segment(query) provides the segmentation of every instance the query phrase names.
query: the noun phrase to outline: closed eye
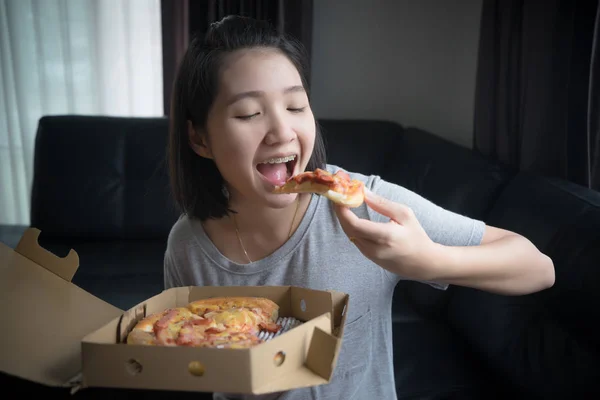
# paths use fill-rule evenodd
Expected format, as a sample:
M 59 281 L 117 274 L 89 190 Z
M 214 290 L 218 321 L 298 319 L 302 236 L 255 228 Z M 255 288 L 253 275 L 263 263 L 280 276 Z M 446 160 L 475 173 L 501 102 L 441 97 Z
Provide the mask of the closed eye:
M 306 107 L 301 107 L 303 108 L 288 108 L 287 110 L 291 112 L 298 113 L 299 113 L 305 110 Z
M 253 113 L 255 114 L 247 115 L 238 116 L 234 117 L 237 119 L 244 120 L 249 120 L 256 116 L 257 116 L 261 113 Z

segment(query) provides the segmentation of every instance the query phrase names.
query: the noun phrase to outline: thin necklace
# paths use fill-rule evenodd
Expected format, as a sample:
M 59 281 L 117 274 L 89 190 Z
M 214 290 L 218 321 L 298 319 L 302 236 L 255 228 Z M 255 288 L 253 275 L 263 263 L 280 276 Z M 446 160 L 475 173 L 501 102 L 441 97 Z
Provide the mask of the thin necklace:
M 238 239 L 242 249 L 249 263 L 253 262 L 250 258 L 247 252 L 240 235 L 235 214 L 232 214 L 236 233 Z M 290 229 L 288 235 L 288 239 L 291 237 L 295 220 L 299 207 L 300 197 L 299 195 L 297 198 L 296 206 L 292 221 L 291 222 Z

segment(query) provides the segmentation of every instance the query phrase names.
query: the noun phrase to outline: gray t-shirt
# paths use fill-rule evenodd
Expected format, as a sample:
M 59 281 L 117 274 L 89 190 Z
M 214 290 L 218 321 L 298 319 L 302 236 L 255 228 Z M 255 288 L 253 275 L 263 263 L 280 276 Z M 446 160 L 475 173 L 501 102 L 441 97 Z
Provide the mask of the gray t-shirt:
M 266 258 L 244 265 L 233 262 L 222 255 L 206 235 L 200 222 L 183 216 L 176 222 L 170 234 L 165 259 L 165 288 L 180 286 L 291 285 L 321 290 L 338 290 L 350 295 L 348 315 L 341 351 L 333 378 L 329 384 L 257 397 L 233 395 L 215 395 L 215 399 L 239 398 L 248 399 L 254 398 L 288 400 L 329 399 L 333 400 L 396 399 L 393 364 L 391 308 L 394 289 L 401 277 L 381 268 L 361 254 L 347 237 L 339 224 L 331 202 L 321 196 L 313 195 L 306 213 L 292 237 L 281 247 Z M 431 239 L 435 242 L 450 246 L 467 246 L 480 244 L 485 226 L 483 222 L 471 219 L 443 209 L 407 189 L 385 181 L 379 177 L 350 173 L 351 177 L 365 182 L 366 187 L 384 197 L 409 206 Z M 352 210 L 361 218 L 387 222 L 388 218 L 377 213 L 364 204 Z M 445 289 L 446 285 L 426 282 L 434 287 Z M 334 173 L 339 167 L 328 165 L 327 169 Z

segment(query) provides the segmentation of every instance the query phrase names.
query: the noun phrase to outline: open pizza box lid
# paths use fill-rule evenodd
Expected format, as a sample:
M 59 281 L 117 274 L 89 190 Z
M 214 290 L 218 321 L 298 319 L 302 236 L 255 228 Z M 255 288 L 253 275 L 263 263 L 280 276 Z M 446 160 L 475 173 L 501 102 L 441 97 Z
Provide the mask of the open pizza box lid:
M 73 249 L 62 259 L 39 246 L 40 230 L 29 227 L 14 250 L 0 242 L 0 310 L 6 324 L 0 331 L 0 371 L 17 377 L 51 386 L 65 386 L 75 388 L 102 387 L 262 394 L 324 384 L 331 380 L 341 346 L 348 296 L 342 292 L 313 290 L 286 286 L 260 287 L 185 287 L 166 290 L 125 312 L 70 283 L 79 265 L 79 257 Z M 123 341 L 131 327 L 145 315 L 173 306 L 184 305 L 195 299 L 229 295 L 238 296 L 262 296 L 270 298 L 280 304 L 280 315 L 302 319 L 303 324 L 254 348 L 230 350 L 226 349 L 126 345 Z

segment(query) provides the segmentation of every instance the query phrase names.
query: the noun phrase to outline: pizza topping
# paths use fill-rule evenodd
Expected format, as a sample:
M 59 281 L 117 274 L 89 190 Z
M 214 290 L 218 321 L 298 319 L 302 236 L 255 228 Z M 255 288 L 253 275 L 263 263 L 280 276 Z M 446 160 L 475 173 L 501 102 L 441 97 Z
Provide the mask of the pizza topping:
M 318 168 L 313 172 L 305 172 L 288 179 L 288 182 L 292 181 L 298 184 L 309 182 L 326 186 L 331 190 L 337 191 L 341 193 L 345 192 L 352 183 L 350 176 L 343 171 L 339 170 L 333 175 L 327 171 Z
M 212 327 L 205 330 L 204 333 L 209 335 L 214 334 L 218 334 L 223 332 L 227 329 L 223 328 L 220 329 L 216 327 Z
M 194 325 L 190 322 L 186 322 L 182 327 L 179 333 L 179 337 L 177 339 L 176 344 L 181 346 L 192 345 L 194 344 Z
M 211 324 L 211 320 L 205 318 L 199 317 L 197 318 L 192 320 L 191 323 L 194 325 L 209 325 Z
M 155 331 L 158 329 L 163 329 L 167 327 L 173 317 L 177 315 L 177 310 L 173 309 L 169 309 L 163 317 L 158 320 L 155 324 Z
M 350 207 L 359 207 L 364 201 L 364 183 L 359 180 L 351 178 L 349 174 L 344 171 L 339 170 L 334 174 L 318 168 L 313 171 L 304 172 L 290 178 L 283 184 L 275 187 L 274 193 L 284 194 L 293 193 L 316 193 L 322 195 L 339 204 Z
M 279 308 L 277 304 L 267 298 L 226 297 L 205 299 L 192 302 L 185 307 L 170 308 L 160 313 L 151 315 L 140 321 L 128 336 L 127 343 L 138 344 L 172 346 L 179 346 L 245 348 L 261 343 L 265 340 L 265 333 L 272 335 L 278 333 L 282 328 L 276 322 Z
M 301 184 L 305 182 L 310 181 L 317 183 L 328 185 L 334 183 L 334 179 L 332 175 L 326 171 L 318 168 L 313 172 L 305 172 L 297 175 L 289 179 L 294 181 L 299 184 Z

